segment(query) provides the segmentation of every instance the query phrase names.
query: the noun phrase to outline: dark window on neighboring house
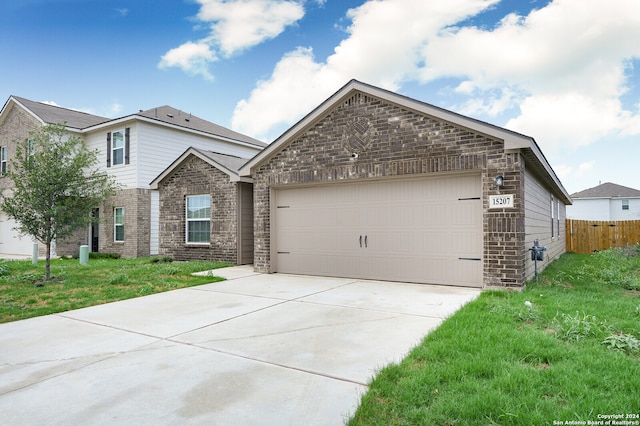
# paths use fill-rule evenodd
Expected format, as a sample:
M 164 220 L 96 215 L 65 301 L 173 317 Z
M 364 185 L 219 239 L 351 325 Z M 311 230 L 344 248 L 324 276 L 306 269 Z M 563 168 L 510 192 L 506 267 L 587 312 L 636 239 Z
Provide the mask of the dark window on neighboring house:
M 622 200 L 622 210 L 629 210 L 629 200 Z
M 210 243 L 210 228 L 211 208 L 210 195 L 186 196 L 186 243 L 206 244 Z
M 130 146 L 130 128 L 126 128 L 124 129 L 107 133 L 107 167 L 125 164 L 129 164 L 130 160 L 129 158 Z

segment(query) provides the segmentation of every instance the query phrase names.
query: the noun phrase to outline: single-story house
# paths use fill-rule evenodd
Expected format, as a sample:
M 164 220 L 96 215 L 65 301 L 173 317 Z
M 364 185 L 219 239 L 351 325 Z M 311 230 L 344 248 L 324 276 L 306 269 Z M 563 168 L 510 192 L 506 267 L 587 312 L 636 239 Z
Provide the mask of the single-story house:
M 520 287 L 533 276 L 534 266 L 529 249 L 536 241 L 547 248 L 544 261 L 538 263 L 538 270 L 565 251 L 565 206 L 571 203 L 571 199 L 533 138 L 376 87 L 352 80 L 325 101 L 239 169 L 239 178 L 253 179 L 254 215 L 254 263 L 256 272 L 275 272 L 479 287 L 496 286 Z
M 640 220 L 640 190 L 635 189 L 609 182 L 606 182 L 594 187 L 590 188 L 571 194 L 573 201 L 573 205 L 567 207 L 567 215 L 568 219 L 585 220 L 605 221 L 628 220 Z
M 253 264 L 253 190 L 251 178 L 239 178 L 238 169 L 249 159 L 190 147 L 150 184 L 151 190 L 157 190 L 159 194 L 160 215 L 159 220 L 160 226 L 159 233 L 160 241 L 159 254 L 172 257 L 177 260 L 191 260 L 195 259 L 224 261 L 240 264 Z

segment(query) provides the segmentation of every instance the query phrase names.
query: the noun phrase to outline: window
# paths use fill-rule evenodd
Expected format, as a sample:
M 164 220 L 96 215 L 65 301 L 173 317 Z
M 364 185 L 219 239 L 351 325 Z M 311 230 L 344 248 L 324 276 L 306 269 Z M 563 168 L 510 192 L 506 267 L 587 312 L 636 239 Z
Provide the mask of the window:
M 554 210 L 554 198 L 552 194 L 551 196 L 551 200 L 550 204 L 551 212 L 551 236 L 553 239 L 554 235 L 554 225 L 555 221 Z
M 3 145 L 0 149 L 0 175 L 3 175 L 7 173 L 7 147 Z
M 33 140 L 28 140 L 27 151 L 28 158 L 27 159 L 27 165 L 31 170 L 33 163 L 33 157 L 35 154 L 35 141 Z
M 556 199 L 556 204 L 557 208 L 556 212 L 557 212 L 556 220 L 557 220 L 556 234 L 559 239 L 560 235 L 560 203 L 559 199 Z
M 622 202 L 622 210 L 629 210 L 629 200 L 627 199 L 623 199 Z
M 186 196 L 186 243 L 195 243 L 206 244 L 210 243 L 210 218 L 211 214 L 210 199 L 210 195 L 198 195 L 194 196 Z
M 124 151 L 125 143 L 124 145 L 125 138 L 125 134 L 124 130 L 121 130 L 112 132 L 112 165 L 117 165 L 124 164 Z
M 124 215 L 125 211 L 124 207 L 115 207 L 114 210 L 114 242 L 123 242 L 125 237 L 124 230 Z

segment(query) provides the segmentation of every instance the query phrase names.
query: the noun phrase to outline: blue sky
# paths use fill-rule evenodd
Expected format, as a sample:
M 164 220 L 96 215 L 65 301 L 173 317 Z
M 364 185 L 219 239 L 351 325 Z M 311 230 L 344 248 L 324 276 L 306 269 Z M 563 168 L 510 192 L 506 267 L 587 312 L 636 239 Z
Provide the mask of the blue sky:
M 161 105 L 169 105 L 268 142 L 275 138 L 352 78 L 534 137 L 570 194 L 608 181 L 640 189 L 640 1 L 634 0 L 209 0 L 22 0 L 0 3 L 0 98 L 4 102 L 11 94 L 114 118 Z

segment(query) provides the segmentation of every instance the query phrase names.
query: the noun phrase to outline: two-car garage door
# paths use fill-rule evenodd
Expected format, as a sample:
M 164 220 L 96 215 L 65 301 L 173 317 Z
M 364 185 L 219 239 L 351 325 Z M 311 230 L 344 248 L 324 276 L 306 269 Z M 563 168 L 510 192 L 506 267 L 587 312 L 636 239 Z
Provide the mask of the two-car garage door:
M 337 183 L 329 185 L 279 189 L 275 191 L 273 234 L 275 271 L 285 273 L 320 275 L 478 287 L 482 287 L 482 208 L 480 176 L 475 175 L 451 175 L 434 178 L 401 179 L 356 183 Z

